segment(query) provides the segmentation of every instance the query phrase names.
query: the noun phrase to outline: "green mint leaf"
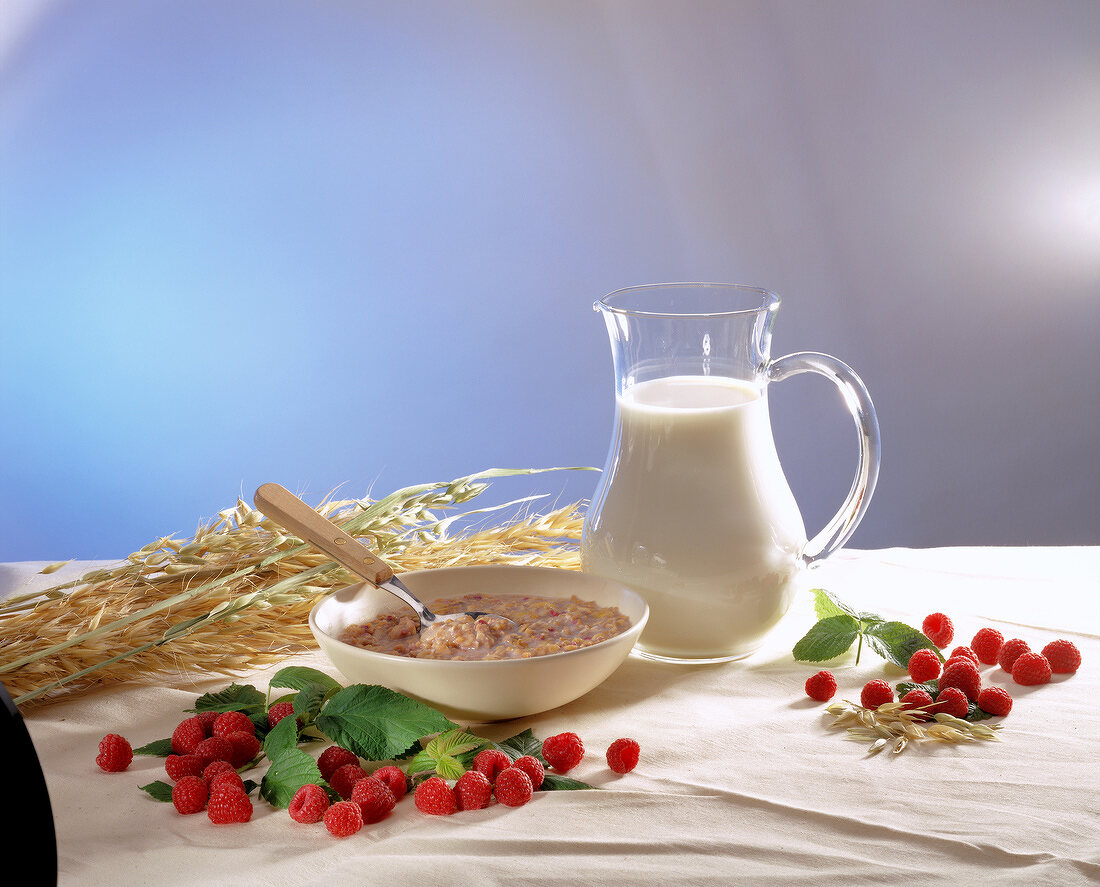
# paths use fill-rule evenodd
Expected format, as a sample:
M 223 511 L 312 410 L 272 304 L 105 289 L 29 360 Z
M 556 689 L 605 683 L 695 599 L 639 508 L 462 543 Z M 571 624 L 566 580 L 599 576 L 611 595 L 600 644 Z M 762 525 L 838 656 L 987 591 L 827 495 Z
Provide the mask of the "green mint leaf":
M 408 770 L 410 775 L 433 772 L 447 779 L 457 779 L 469 768 L 476 753 L 491 744 L 484 739 L 468 732 L 460 727 L 440 734 L 429 741 L 422 751 L 418 752 L 409 763 Z
M 933 679 L 927 682 L 902 681 L 896 685 L 896 691 L 899 699 L 913 689 L 921 689 L 928 693 L 935 700 L 938 694 L 938 679 Z
M 291 751 L 297 749 L 298 738 L 298 731 L 295 717 L 284 717 L 268 732 L 263 741 L 263 749 L 265 756 L 273 762 Z
M 146 792 L 154 799 L 160 802 L 172 802 L 172 785 L 159 780 L 140 787 L 141 790 Z
M 291 666 L 278 670 L 269 683 L 270 687 L 288 688 L 299 691 L 315 685 L 323 686 L 325 693 L 331 694 L 341 689 L 342 685 L 327 674 L 316 669 L 300 666 Z
M 968 711 L 964 719 L 969 722 L 976 722 L 992 718 L 994 716 L 982 710 L 975 702 L 968 703 Z
M 447 754 L 431 754 L 425 749 L 415 755 L 408 764 L 407 773 L 411 777 L 426 773 L 433 773 L 449 780 L 457 780 L 468 768 L 454 756 Z
M 539 790 L 544 791 L 592 790 L 597 790 L 597 787 L 559 774 L 547 772 L 545 775 L 543 783 Z
M 325 784 L 314 758 L 298 747 L 298 732 L 296 718 L 286 716 L 270 730 L 264 739 L 263 750 L 270 763 L 260 783 L 260 796 L 276 807 L 287 807 L 298 788 L 307 783 Z
M 134 755 L 144 755 L 166 757 L 172 753 L 172 744 L 170 738 L 156 740 L 138 748 L 133 749 Z
M 280 808 L 288 807 L 294 795 L 301 786 L 308 783 L 325 784 L 322 776 L 313 757 L 304 751 L 296 748 L 284 749 L 278 757 L 272 760 L 260 784 L 260 795 L 273 806 Z
M 858 615 L 860 622 L 869 625 L 886 621 L 880 616 L 881 615 L 866 611 L 861 611 Z
M 314 722 L 324 703 L 332 691 L 328 685 L 314 683 L 303 686 L 295 696 L 293 702 L 295 715 L 302 720 L 303 725 Z
M 268 727 L 265 695 L 251 685 L 241 685 L 234 683 L 217 693 L 209 693 L 199 697 L 193 710 L 197 712 L 208 711 L 224 712 L 229 711 L 242 711 L 252 720 L 261 736 Z
M 820 620 L 834 616 L 845 615 L 860 618 L 857 612 L 838 598 L 832 593 L 822 588 L 813 589 L 815 616 Z
M 513 761 L 522 756 L 528 755 L 536 758 L 545 766 L 546 762 L 542 755 L 542 743 L 535 735 L 532 729 L 528 728 L 520 733 L 498 743 L 492 743 L 490 747 L 494 747 L 502 751 L 510 757 Z
M 352 685 L 332 695 L 315 721 L 316 727 L 332 741 L 347 748 L 366 760 L 391 760 L 406 757 L 417 747 L 421 738 L 458 726 L 433 708 L 400 693 L 377 685 Z
M 875 624 L 867 627 L 863 633 L 872 649 L 883 658 L 903 668 L 907 668 L 909 660 L 918 649 L 930 648 L 939 652 L 933 643 L 921 632 L 902 622 L 890 621 Z
M 848 651 L 859 633 L 860 625 L 855 616 L 845 613 L 826 617 L 818 621 L 793 647 L 793 656 L 796 661 L 807 662 L 823 662 L 839 656 Z
M 247 711 L 253 709 L 265 707 L 265 695 L 251 685 L 239 685 L 234 683 L 219 692 L 205 694 L 199 697 L 193 710 L 197 712 L 208 711 L 224 712 L 229 711 Z
M 485 740 L 461 728 L 456 728 L 442 733 L 430 740 L 426 747 L 428 751 L 437 754 L 449 754 L 455 756 L 459 756 L 465 753 L 479 749 L 487 745 Z
M 407 773 L 410 778 L 423 773 L 430 773 L 434 772 L 438 760 L 427 754 L 425 750 L 421 750 L 408 761 L 407 768 Z
M 466 772 L 467 768 L 460 762 L 456 759 L 448 755 L 443 755 L 437 762 L 435 768 L 436 773 L 445 779 L 456 780 Z

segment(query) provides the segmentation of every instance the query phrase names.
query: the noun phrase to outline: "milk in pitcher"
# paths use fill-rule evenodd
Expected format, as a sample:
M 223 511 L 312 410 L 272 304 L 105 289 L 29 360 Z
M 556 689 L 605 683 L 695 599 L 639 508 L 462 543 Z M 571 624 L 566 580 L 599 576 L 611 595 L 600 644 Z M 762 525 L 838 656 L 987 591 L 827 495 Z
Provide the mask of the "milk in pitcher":
M 798 508 L 783 474 L 773 442 L 766 397 L 751 383 L 724 377 L 675 375 L 632 384 L 617 396 L 617 445 L 594 497 L 592 525 L 586 526 L 582 548 L 583 569 L 619 581 L 636 589 L 650 604 L 650 618 L 637 646 L 642 655 L 678 660 L 725 660 L 751 654 L 785 613 L 797 588 L 807 534 Z

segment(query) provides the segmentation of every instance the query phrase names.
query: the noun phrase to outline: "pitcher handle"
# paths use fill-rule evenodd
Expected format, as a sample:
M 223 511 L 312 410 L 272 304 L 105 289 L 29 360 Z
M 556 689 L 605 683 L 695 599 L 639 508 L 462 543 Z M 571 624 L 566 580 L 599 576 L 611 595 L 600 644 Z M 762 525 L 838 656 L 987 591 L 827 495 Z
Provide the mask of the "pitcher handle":
M 819 533 L 807 542 L 802 554 L 803 561 L 809 566 L 821 561 L 840 548 L 852 535 L 866 512 L 877 481 L 880 462 L 880 436 L 876 412 L 864 383 L 850 367 L 835 357 L 820 352 L 798 352 L 781 357 L 769 363 L 765 370 L 768 381 L 780 381 L 803 372 L 813 372 L 827 377 L 838 387 L 855 422 L 859 441 L 859 459 L 855 479 L 841 508 Z

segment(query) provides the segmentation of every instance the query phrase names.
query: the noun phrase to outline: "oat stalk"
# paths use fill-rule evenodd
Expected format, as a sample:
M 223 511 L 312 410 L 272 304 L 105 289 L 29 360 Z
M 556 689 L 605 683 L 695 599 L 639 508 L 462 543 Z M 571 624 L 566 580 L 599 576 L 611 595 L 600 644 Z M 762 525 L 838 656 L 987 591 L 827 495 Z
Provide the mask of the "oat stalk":
M 169 672 L 207 671 L 233 675 L 316 646 L 305 619 L 319 597 L 355 580 L 347 571 L 239 499 L 235 507 L 220 512 L 217 520 L 199 527 L 192 539 L 157 538 L 118 564 L 32 594 L 10 597 L 0 605 L 0 677 L 18 705 L 41 704 L 101 685 L 141 680 Z M 541 515 L 522 513 L 503 524 L 451 534 L 455 521 L 532 502 L 537 496 L 470 510 L 455 510 L 484 492 L 492 479 L 547 471 L 588 469 L 491 469 L 450 481 L 403 488 L 377 500 L 325 498 L 316 510 L 382 554 L 398 572 L 456 564 L 523 563 L 579 569 L 578 541 L 583 517 L 576 503 Z
M 869 742 L 868 754 L 876 754 L 889 746 L 894 754 L 900 753 L 912 743 L 927 742 L 959 743 L 981 741 L 997 741 L 1002 724 L 973 723 L 944 712 L 931 713 L 928 706 L 909 707 L 898 701 L 885 703 L 874 709 L 843 700 L 829 705 L 825 711 L 834 718 L 829 726 L 835 729 L 846 728 L 849 740 Z

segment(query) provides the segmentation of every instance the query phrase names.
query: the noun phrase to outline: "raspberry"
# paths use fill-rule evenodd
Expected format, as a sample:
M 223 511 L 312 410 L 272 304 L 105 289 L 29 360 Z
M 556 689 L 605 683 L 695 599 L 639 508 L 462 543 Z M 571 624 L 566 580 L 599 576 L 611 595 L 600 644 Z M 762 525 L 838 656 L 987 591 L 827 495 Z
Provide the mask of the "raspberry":
M 247 823 L 251 818 L 253 810 L 252 802 L 244 790 L 238 789 L 231 785 L 223 785 L 210 793 L 207 809 L 207 815 L 211 822 L 217 824 Z
M 107 734 L 99 743 L 96 763 L 101 769 L 107 772 L 120 772 L 126 770 L 134 758 L 131 744 L 123 737 L 117 734 Z
M 989 687 L 982 690 L 977 699 L 977 705 L 982 711 L 995 716 L 1006 716 L 1012 708 L 1012 698 L 1007 691 L 999 687 Z
M 1003 670 L 1011 673 L 1013 664 L 1020 655 L 1031 651 L 1029 646 L 1023 639 L 1015 638 L 1005 642 L 1002 646 L 998 655 L 998 663 Z
M 953 666 L 958 662 L 971 665 L 978 669 L 978 664 L 975 660 L 963 655 L 951 656 L 943 663 L 943 669 L 946 670 L 949 666 Z
M 1075 673 L 1081 665 L 1081 653 L 1075 644 L 1069 640 L 1059 639 L 1049 643 L 1043 648 L 1042 653 L 1048 661 L 1054 674 L 1068 674 Z
M 608 765 L 613 772 L 621 774 L 632 771 L 637 765 L 639 759 L 640 747 L 637 741 L 627 738 L 621 738 L 614 741 L 607 750 L 606 757 Z
M 580 762 L 584 755 L 584 746 L 579 736 L 572 732 L 564 732 L 547 738 L 542 744 L 542 755 L 551 767 L 562 773 L 568 772 Z
M 999 630 L 990 627 L 986 627 L 978 630 L 971 642 L 970 647 L 975 653 L 981 662 L 988 665 L 996 664 L 1004 641 L 1004 637 Z
M 951 619 L 943 613 L 934 613 L 927 616 L 922 622 L 922 631 L 936 646 L 942 649 L 950 644 L 954 636 L 954 628 Z
M 273 728 L 284 718 L 294 714 L 293 704 L 289 702 L 282 702 L 272 705 L 268 710 L 268 720 L 269 728 Z
M 210 735 L 228 738 L 234 732 L 243 731 L 255 736 L 255 725 L 247 715 L 239 711 L 229 711 L 217 714 L 214 720 Z
M 947 687 L 938 693 L 932 713 L 944 712 L 958 718 L 965 718 L 969 708 L 968 700 L 964 692 L 956 687 Z
M 441 777 L 435 776 L 428 779 L 418 785 L 414 793 L 414 804 L 421 812 L 432 815 L 451 815 L 457 811 L 457 801 L 455 793 L 451 788 Z
M 408 789 L 407 780 L 404 772 L 396 766 L 392 765 L 388 765 L 380 768 L 371 775 L 387 784 L 396 800 L 400 800 L 406 794 Z
M 886 680 L 876 679 L 867 683 L 861 691 L 861 704 L 866 708 L 876 709 L 879 705 L 894 701 L 893 689 Z
M 318 767 L 323 778 L 328 781 L 336 770 L 341 766 L 348 764 L 360 764 L 359 758 L 352 751 L 337 745 L 331 745 L 322 752 L 317 761 Z
M 916 650 L 909 659 L 908 666 L 909 674 L 915 682 L 922 683 L 939 677 L 941 670 L 941 662 L 939 657 L 933 650 L 926 648 Z
M 214 775 L 205 782 L 211 795 L 222 786 L 230 786 L 235 787 L 241 790 L 245 790 L 243 779 L 235 770 L 230 769 L 225 771 L 219 772 Z
M 513 766 L 502 771 L 499 775 L 494 786 L 494 793 L 498 802 L 509 807 L 517 807 L 522 806 L 531 800 L 533 790 L 530 778 L 524 771 Z
M 208 783 L 216 775 L 223 772 L 236 771 L 232 763 L 225 759 L 218 759 L 209 761 L 199 758 L 203 761 L 202 778 Z
M 297 822 L 307 824 L 320 822 L 325 812 L 330 805 L 329 797 L 322 787 L 314 783 L 308 783 L 301 786 L 295 793 L 288 808 L 289 815 Z
M 533 790 L 538 790 L 544 782 L 545 776 L 545 769 L 540 761 L 536 758 L 530 755 L 525 755 L 516 759 L 512 766 L 517 768 L 526 773 L 531 781 Z
M 202 772 L 201 777 L 209 790 L 214 778 L 226 772 L 236 772 L 229 762 L 220 760 L 207 763 Z
M 964 657 L 972 661 L 976 666 L 981 664 L 974 650 L 967 646 L 958 646 L 952 650 L 949 658 L 953 659 L 960 657 Z
M 232 751 L 229 760 L 235 767 L 241 767 L 254 759 L 259 753 L 262 747 L 259 739 L 252 733 L 244 731 L 235 731 L 225 737 L 232 747 Z
M 192 775 L 184 775 L 176 782 L 172 789 L 172 801 L 175 808 L 180 814 L 188 815 L 200 812 L 206 807 L 208 796 L 207 786 L 200 777 Z
M 350 800 L 360 806 L 363 823 L 375 823 L 386 817 L 393 809 L 396 803 L 396 798 L 385 782 L 372 776 L 368 776 L 356 781 L 353 787 Z
M 208 763 L 215 761 L 230 761 L 233 756 L 233 747 L 229 740 L 219 736 L 212 736 L 204 739 L 194 748 L 193 753 Z
M 921 709 L 921 711 L 915 713 L 920 719 L 925 720 L 931 716 L 934 701 L 932 697 L 926 690 L 918 688 L 914 688 L 905 693 L 900 700 L 905 710 Z
M 1014 681 L 1021 685 L 1039 685 L 1049 682 L 1052 674 L 1052 668 L 1046 658 L 1041 653 L 1027 652 L 1020 655 L 1013 664 L 1011 673 Z
M 454 787 L 454 794 L 458 810 L 473 810 L 486 808 L 489 804 L 492 797 L 493 788 L 488 777 L 482 772 L 475 770 L 469 770 L 458 779 Z
M 981 688 L 981 679 L 976 665 L 965 656 L 951 661 L 946 664 L 938 684 L 940 690 L 951 687 L 955 687 L 961 690 L 969 701 L 976 700 Z
M 837 683 L 835 677 L 827 670 L 822 670 L 807 679 L 805 685 L 805 692 L 812 699 L 823 702 L 832 698 L 837 689 Z
M 323 813 L 323 821 L 326 828 L 333 836 L 343 838 L 353 835 L 362 829 L 364 823 L 360 806 L 349 800 L 343 800 L 329 806 Z
M 213 735 L 213 725 L 220 713 L 215 711 L 204 711 L 198 712 L 195 716 L 201 723 L 206 737 Z
M 344 800 L 350 799 L 354 785 L 359 780 L 369 775 L 358 763 L 342 765 L 335 770 L 328 782 L 333 789 Z
M 197 717 L 190 717 L 179 723 L 173 732 L 171 740 L 172 751 L 180 755 L 193 753 L 196 746 L 208 737 L 201 719 Z
M 177 781 L 183 777 L 188 775 L 201 777 L 205 764 L 202 758 L 192 754 L 183 755 L 169 754 L 165 761 L 165 769 L 167 774 L 173 781 Z
M 511 760 L 504 752 L 496 749 L 487 749 L 478 753 L 473 760 L 472 769 L 482 773 L 488 778 L 490 782 L 494 782 L 499 772 L 511 765 Z

